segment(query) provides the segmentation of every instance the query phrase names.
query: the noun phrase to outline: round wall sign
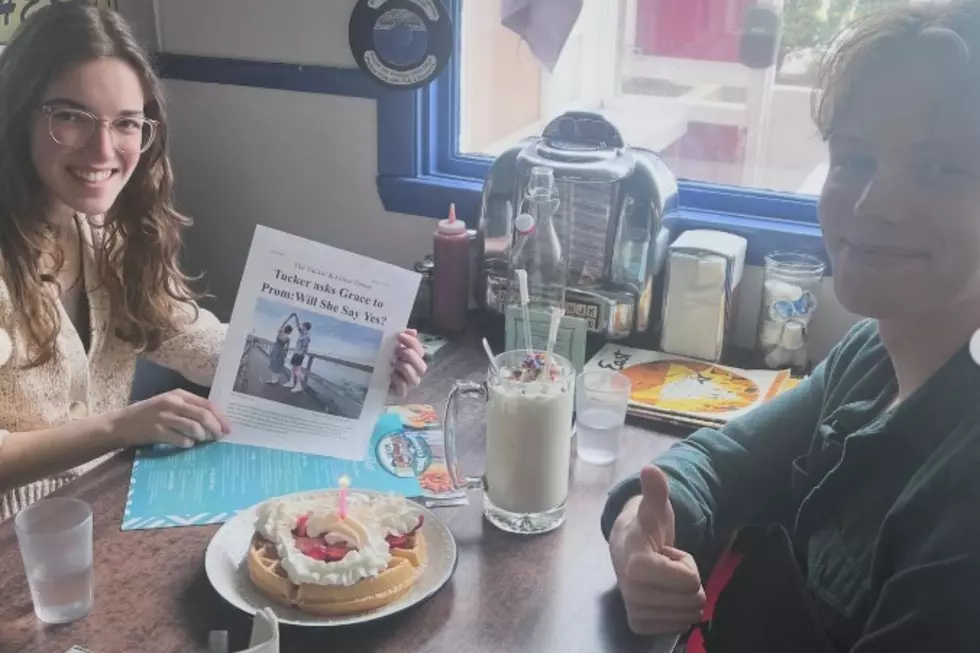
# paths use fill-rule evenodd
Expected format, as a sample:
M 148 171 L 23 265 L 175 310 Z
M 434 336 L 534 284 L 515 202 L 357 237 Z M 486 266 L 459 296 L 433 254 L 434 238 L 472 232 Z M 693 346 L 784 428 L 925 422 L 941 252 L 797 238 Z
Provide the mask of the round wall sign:
M 352 52 L 360 68 L 378 82 L 390 88 L 415 89 L 429 84 L 446 66 L 452 53 L 454 31 L 449 16 L 440 0 L 359 0 L 352 13 L 349 26 L 349 38 Z

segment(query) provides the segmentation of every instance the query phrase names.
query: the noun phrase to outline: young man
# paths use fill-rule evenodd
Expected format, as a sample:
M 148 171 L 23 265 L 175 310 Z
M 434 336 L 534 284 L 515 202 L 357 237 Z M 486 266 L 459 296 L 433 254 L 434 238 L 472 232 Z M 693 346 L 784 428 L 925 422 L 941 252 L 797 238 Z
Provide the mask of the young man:
M 699 430 L 611 493 L 602 522 L 632 629 L 640 633 L 682 632 L 701 620 L 705 600 L 702 583 L 736 531 L 757 536 L 741 564 L 756 574 L 725 586 L 708 632 L 718 637 L 710 651 L 846 651 L 857 653 L 916 651 L 968 652 L 980 649 L 980 376 L 967 344 L 980 326 L 980 4 L 974 1 L 912 6 L 874 16 L 852 28 L 827 61 L 819 86 L 817 123 L 830 149 L 830 170 L 819 202 L 819 217 L 838 299 L 849 311 L 872 319 L 859 323 L 801 386 L 718 430 Z
M 302 366 L 310 344 L 310 333 L 312 326 L 310 322 L 303 322 L 299 328 L 299 333 L 295 349 L 290 361 L 292 368 L 292 377 L 289 383 L 282 387 L 290 388 L 292 393 L 299 393 L 303 391 L 303 375 Z

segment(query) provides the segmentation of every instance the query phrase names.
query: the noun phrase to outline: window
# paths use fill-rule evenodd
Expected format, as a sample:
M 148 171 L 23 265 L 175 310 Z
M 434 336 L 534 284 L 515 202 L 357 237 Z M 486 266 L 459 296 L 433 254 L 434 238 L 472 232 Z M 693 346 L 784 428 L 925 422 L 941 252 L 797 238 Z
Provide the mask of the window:
M 657 151 L 681 179 L 812 196 L 818 194 L 827 173 L 827 154 L 811 118 L 811 97 L 816 65 L 827 43 L 855 16 L 892 4 L 907 4 L 910 0 L 769 0 L 782 7 L 783 37 L 775 68 L 752 69 L 739 62 L 739 41 L 745 15 L 760 0 L 583 0 L 583 8 L 552 73 L 548 73 L 518 36 L 500 25 L 500 0 L 461 0 L 459 76 L 459 128 L 457 150 L 461 155 L 496 155 L 526 137 L 540 133 L 549 120 L 569 109 L 597 111 L 618 127 L 627 143 Z
M 527 44 L 500 23 L 500 0 L 442 0 L 453 16 L 457 34 L 457 54 L 443 75 L 417 94 L 392 94 L 379 98 L 379 193 L 387 210 L 443 218 L 449 202 L 456 202 L 459 213 L 474 226 L 479 216 L 482 184 L 494 156 L 526 136 L 539 134 L 546 122 L 569 109 L 590 110 L 604 114 L 619 128 L 627 143 L 657 150 L 680 179 L 680 212 L 670 230 L 675 234 L 690 228 L 720 229 L 748 237 L 747 262 L 757 265 L 774 249 L 799 249 L 822 253 L 823 246 L 816 217 L 816 196 L 827 173 L 827 158 L 809 113 L 816 64 L 832 39 L 857 16 L 885 7 L 930 0 L 583 0 L 583 9 L 555 67 L 550 73 L 535 60 Z M 747 10 L 762 3 L 780 10 L 784 29 L 776 66 L 760 72 L 738 63 L 738 42 Z

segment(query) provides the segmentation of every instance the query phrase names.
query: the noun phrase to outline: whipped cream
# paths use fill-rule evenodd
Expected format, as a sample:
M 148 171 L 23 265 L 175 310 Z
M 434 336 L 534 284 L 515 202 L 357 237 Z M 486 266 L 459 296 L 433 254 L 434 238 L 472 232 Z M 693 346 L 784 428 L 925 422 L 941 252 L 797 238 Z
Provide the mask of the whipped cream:
M 391 559 L 389 547 L 373 512 L 364 501 L 349 501 L 349 512 L 345 519 L 340 518 L 334 501 L 329 500 L 312 503 L 288 503 L 274 500 L 260 505 L 257 511 L 256 530 L 276 546 L 282 568 L 292 582 L 299 584 L 338 585 L 351 586 L 363 579 L 376 576 L 386 569 Z M 306 555 L 296 545 L 293 530 L 297 527 L 300 517 L 308 514 L 307 531 L 310 538 L 322 538 L 329 544 L 344 544 L 355 549 L 338 561 L 320 561 Z
M 385 534 L 404 535 L 414 530 L 418 525 L 421 512 L 410 502 L 401 497 L 392 494 L 377 499 L 373 505 L 374 514 Z
M 308 536 L 312 538 L 318 538 L 322 536 L 329 544 L 346 544 L 353 548 L 358 548 L 368 545 L 370 537 L 368 530 L 357 518 L 349 514 L 347 518 L 342 519 L 339 514 L 333 510 L 311 514 L 308 520 L 306 528 Z
M 256 530 L 267 540 L 274 543 L 278 541 L 281 532 L 285 532 L 292 536 L 292 531 L 296 526 L 300 517 L 308 513 L 311 507 L 298 502 L 288 503 L 277 500 L 272 500 L 259 505 L 257 509 Z

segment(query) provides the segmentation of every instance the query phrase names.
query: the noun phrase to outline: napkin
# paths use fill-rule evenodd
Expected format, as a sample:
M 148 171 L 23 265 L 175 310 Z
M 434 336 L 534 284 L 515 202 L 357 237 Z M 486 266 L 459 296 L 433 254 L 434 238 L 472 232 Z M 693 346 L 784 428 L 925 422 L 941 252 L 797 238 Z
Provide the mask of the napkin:
M 277 617 L 270 608 L 264 608 L 255 614 L 249 647 L 241 653 L 279 653 L 279 627 Z
M 257 612 L 253 620 L 253 625 L 249 647 L 239 653 L 279 653 L 279 636 L 278 621 L 271 608 L 266 608 Z M 228 631 L 211 631 L 209 638 L 209 653 L 228 653 Z

